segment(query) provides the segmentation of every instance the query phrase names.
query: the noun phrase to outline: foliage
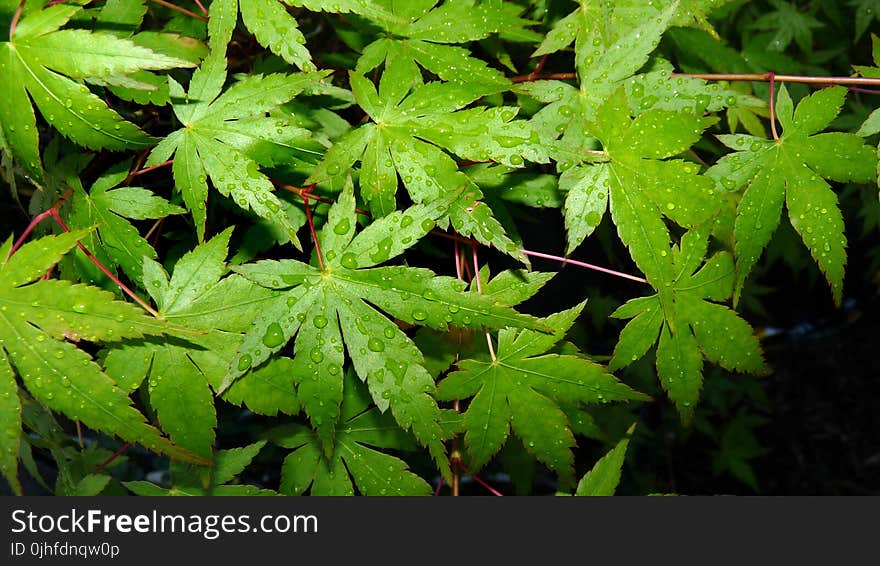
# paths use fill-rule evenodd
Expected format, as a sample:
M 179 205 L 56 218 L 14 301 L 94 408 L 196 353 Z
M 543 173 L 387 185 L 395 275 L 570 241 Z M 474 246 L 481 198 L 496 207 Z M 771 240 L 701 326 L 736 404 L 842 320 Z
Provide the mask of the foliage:
M 553 475 L 554 491 L 611 496 L 621 482 L 628 446 L 645 407 L 671 402 L 680 422 L 719 439 L 712 467 L 758 489 L 750 461 L 764 453 L 753 432 L 768 421 L 743 410 L 717 432 L 698 411 L 708 376 L 721 372 L 767 375 L 770 371 L 750 318 L 760 310 L 760 279 L 778 256 L 806 271 L 815 263 L 841 305 L 847 261 L 843 185 L 876 191 L 880 112 L 840 85 L 809 89 L 798 81 L 726 81 L 703 72 L 816 74 L 837 64 L 867 80 L 880 78 L 880 40 L 870 30 L 877 2 L 855 1 L 842 6 L 774 0 L 547 1 L 543 0 L 213 0 L 202 15 L 165 2 L 0 0 L 0 149 L 10 215 L 0 259 L 0 470 L 14 492 L 22 493 L 20 468 L 47 488 L 35 460 L 50 457 L 58 471 L 56 494 L 223 495 L 428 495 L 437 483 L 507 467 L 518 492 L 530 493 L 536 468 Z M 554 300 L 554 274 L 531 268 L 530 258 L 575 258 L 586 248 L 604 251 L 605 273 L 637 280 L 641 287 L 583 288 L 580 295 Z M 151 452 L 171 457 L 170 475 L 160 482 L 125 475 L 128 460 Z M 826 37 L 826 28 L 843 26 L 872 61 L 849 61 Z M 256 420 L 243 441 L 225 431 L 230 414 Z M 257 485 L 247 470 L 262 466 L 276 470 L 278 483 Z M 585 468 L 580 457 L 589 446 L 608 453 Z M 98 440 L 81 449 L 69 440 L 74 429 Z M 553 256 L 551 231 L 558 230 L 567 257 Z M 808 253 L 775 251 L 799 236 Z M 652 433 L 640 423 L 640 443 Z

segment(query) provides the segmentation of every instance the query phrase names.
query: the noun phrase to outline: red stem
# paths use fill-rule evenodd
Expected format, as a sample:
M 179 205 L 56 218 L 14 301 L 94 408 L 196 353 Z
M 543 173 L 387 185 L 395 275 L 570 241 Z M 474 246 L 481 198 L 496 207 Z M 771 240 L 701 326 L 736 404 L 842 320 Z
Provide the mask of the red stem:
M 325 268 L 322 251 L 320 245 L 316 232 L 309 200 L 311 197 L 311 191 L 315 188 L 315 184 L 312 185 L 306 189 L 301 191 L 300 195 L 304 202 L 306 215 L 311 237 L 314 243 L 318 261 L 321 271 L 324 272 Z
M 10 22 L 9 35 L 10 41 L 12 40 L 14 33 L 19 21 L 22 14 L 23 8 L 26 0 L 21 0 L 13 16 L 11 23 Z
M 173 164 L 173 160 L 169 160 L 162 163 L 156 165 L 141 169 L 136 170 L 129 175 L 129 179 L 130 178 L 148 173 L 156 170 Z
M 132 444 L 126 443 L 119 449 L 113 454 L 100 464 L 93 469 L 92 474 L 97 474 L 103 470 L 132 447 Z
M 188 16 L 203 21 L 208 21 L 208 18 L 199 14 L 193 12 L 184 8 L 177 6 L 165 0 L 149 0 L 155 3 Z
M 117 277 L 80 242 L 77 242 L 77 245 L 90 261 L 123 291 L 128 296 L 153 316 L 161 319 L 161 315 L 129 288 Z M 65 223 L 55 207 L 49 210 L 51 218 L 66 232 L 71 232 Z
M 199 8 L 203 13 L 204 15 L 208 16 L 209 14 L 208 10 L 205 7 L 200 0 L 194 0 L 194 1 Z
M 470 477 L 476 482 L 485 488 L 491 493 L 495 496 L 501 497 L 504 495 L 483 480 L 477 475 L 471 475 Z
M 570 264 L 600 272 L 635 281 L 642 283 L 647 283 L 646 279 L 605 268 L 591 264 L 559 256 L 522 249 L 523 253 L 530 256 L 559 261 L 564 264 Z
M 773 140 L 778 140 L 779 138 L 776 123 L 775 94 L 775 89 L 776 75 L 773 73 L 769 73 L 769 90 L 770 88 L 769 101 L 770 121 Z

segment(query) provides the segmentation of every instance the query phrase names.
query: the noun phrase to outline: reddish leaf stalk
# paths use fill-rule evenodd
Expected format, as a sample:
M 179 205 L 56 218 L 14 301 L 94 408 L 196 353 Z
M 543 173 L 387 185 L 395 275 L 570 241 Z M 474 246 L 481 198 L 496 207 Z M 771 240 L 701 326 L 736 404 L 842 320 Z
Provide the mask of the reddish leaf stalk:
M 203 21 L 208 21 L 208 18 L 204 16 L 191 11 L 187 9 L 183 8 L 165 0 L 149 0 L 155 3 L 193 18 Z
M 10 24 L 9 32 L 10 42 L 12 39 L 15 31 L 22 14 L 23 8 L 26 0 L 20 0 L 19 4 L 13 16 L 12 20 Z
M 521 251 L 527 255 L 540 258 L 559 261 L 564 264 L 569 264 L 589 269 L 603 273 L 642 283 L 647 283 L 646 279 L 587 263 L 559 256 L 522 249 Z
M 472 255 L 473 259 L 474 275 L 477 285 L 477 290 L 481 295 L 483 292 L 479 270 L 478 251 L 477 243 L 475 241 L 472 245 Z M 485 328 L 485 335 L 491 359 L 494 362 L 498 361 L 496 355 L 489 330 Z
M 773 73 L 769 73 L 770 75 L 769 82 L 770 80 L 769 89 L 770 90 L 769 97 L 769 105 L 770 117 L 769 117 L 773 139 L 778 140 L 779 138 L 776 123 L 775 96 L 775 89 L 776 75 Z
M 108 466 L 126 452 L 132 447 L 132 443 L 126 443 L 119 449 L 115 453 L 110 456 L 103 462 L 94 468 L 91 474 L 97 474 L 104 470 Z
M 310 199 L 312 198 L 311 191 L 315 188 L 316 184 L 312 184 L 310 187 L 300 192 L 300 196 L 303 200 L 305 208 L 306 215 L 311 237 L 315 246 L 318 261 L 321 271 L 324 272 L 325 268 L 322 251 L 320 245 L 317 235 L 310 205 Z
M 57 215 L 57 212 L 66 201 L 74 193 L 71 187 L 53 204 L 51 208 L 35 216 L 15 243 L 11 249 L 6 259 L 12 256 L 25 242 L 37 225 L 47 218 L 51 216 L 53 209 Z
M 71 231 L 61 217 L 59 211 L 64 202 L 72 195 L 72 189 L 68 189 L 59 200 L 55 202 L 51 208 L 35 216 L 11 249 L 7 258 L 12 256 L 24 243 L 36 226 L 50 216 L 66 233 Z M 116 277 L 106 266 L 79 241 L 77 245 L 91 262 L 97 267 L 127 295 L 156 318 L 161 318 L 160 314 Z
M 160 314 L 136 294 L 117 277 L 93 254 L 80 242 L 76 244 L 91 262 L 127 295 L 144 309 L 156 318 L 162 318 Z M 56 209 L 52 207 L 50 215 L 61 228 L 66 232 L 71 232 L 65 223 Z
M 136 170 L 129 175 L 129 179 L 134 177 L 148 173 L 156 170 L 173 164 L 173 160 L 169 160 L 162 163 L 152 166 L 141 169 Z
M 495 496 L 501 497 L 504 495 L 493 487 L 483 480 L 476 474 L 472 474 L 470 477 L 477 483 L 482 486 Z
M 208 11 L 200 0 L 194 0 L 195 3 L 203 13 L 206 16 L 210 15 Z
M 310 188 L 302 188 L 283 183 L 277 180 L 271 179 L 273 184 L 298 196 L 304 198 L 327 204 L 335 204 L 334 200 L 318 195 L 312 194 Z M 370 217 L 371 213 L 370 212 L 359 208 L 355 208 L 355 213 Z
M 693 73 L 673 73 L 672 77 L 680 77 L 693 78 L 711 81 L 748 82 L 771 82 L 771 77 L 776 81 L 794 83 L 810 84 L 826 86 L 831 85 L 880 86 L 880 78 L 854 77 L 784 75 L 767 72 L 766 73 L 744 74 L 735 73 L 725 74 Z M 539 80 L 577 80 L 577 73 L 569 72 L 570 73 L 529 74 L 511 77 L 511 82 L 516 83 L 531 82 Z

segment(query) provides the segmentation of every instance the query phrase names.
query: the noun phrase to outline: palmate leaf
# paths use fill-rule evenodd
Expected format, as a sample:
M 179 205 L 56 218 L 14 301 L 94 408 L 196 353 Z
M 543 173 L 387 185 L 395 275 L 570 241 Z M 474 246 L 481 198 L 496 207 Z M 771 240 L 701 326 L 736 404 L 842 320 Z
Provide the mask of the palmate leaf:
M 366 74 L 385 62 L 386 69 L 397 68 L 403 73 L 401 87 L 422 85 L 420 67 L 446 81 L 481 85 L 486 94 L 503 90 L 511 84 L 501 72 L 488 66 L 481 60 L 472 56 L 468 49 L 449 45 L 485 39 L 496 34 L 503 34 L 505 38 L 513 41 L 532 37 L 525 27 L 535 23 L 519 17 L 523 7 L 507 2 L 475 2 L 468 0 L 448 0 L 439 5 L 437 1 L 415 0 L 411 2 L 327 2 L 320 0 L 293 0 L 292 4 L 304 6 L 314 11 L 351 12 L 367 18 L 386 31 L 386 35 L 365 47 L 356 67 L 356 73 Z
M 622 332 L 609 367 L 611 371 L 626 366 L 640 358 L 658 341 L 656 366 L 661 383 L 685 421 L 691 419 L 702 385 L 703 356 L 730 371 L 762 373 L 767 371 L 758 341 L 752 328 L 731 309 L 718 303 L 731 297 L 734 276 L 733 261 L 729 253 L 719 252 L 702 264 L 707 251 L 709 230 L 707 225 L 687 233 L 682 239 L 680 247 L 675 247 L 662 260 L 668 270 L 676 274 L 673 282 L 665 293 L 631 300 L 613 313 L 613 317 L 631 320 Z
M 664 217 L 686 228 L 694 227 L 714 215 L 721 202 L 715 198 L 712 180 L 698 175 L 698 166 L 687 161 L 666 159 L 681 153 L 698 140 L 703 130 L 714 121 L 688 113 L 651 110 L 633 119 L 622 87 L 598 111 L 592 130 L 603 145 L 604 150 L 594 152 L 592 158 L 597 162 L 567 169 L 560 178 L 560 189 L 568 191 L 564 209 L 569 252 L 579 245 L 598 225 L 609 205 L 619 236 L 650 283 L 662 293 L 675 277 L 666 258 L 671 241 Z
M 410 92 L 410 83 L 400 83 L 395 69 L 386 68 L 377 91 L 372 83 L 357 74 L 351 74 L 352 89 L 358 102 L 374 121 L 349 132 L 330 149 L 308 180 L 317 183 L 338 183 L 357 161 L 361 162 L 360 191 L 374 216 L 383 216 L 395 210 L 399 176 L 415 203 L 430 203 L 448 193 L 468 186 L 461 199 L 448 208 L 448 216 L 438 223 L 444 228 L 451 224 L 456 231 L 513 256 L 525 263 L 526 259 L 482 200 L 483 195 L 478 186 L 463 173 L 447 151 L 463 160 L 484 161 L 492 160 L 512 167 L 523 167 L 526 160 L 545 164 L 550 158 L 527 120 L 514 120 L 518 111 L 514 107 L 464 108 L 482 96 L 483 91 L 480 86 L 435 82 L 419 86 Z
M 237 483 L 233 483 L 265 446 L 266 441 L 260 441 L 243 447 L 216 451 L 209 480 L 205 486 L 199 469 L 172 465 L 171 471 L 172 487 L 165 488 L 147 481 L 135 481 L 123 482 L 123 485 L 133 493 L 142 496 L 278 496 L 276 492 L 251 485 Z
M 79 80 L 125 75 L 144 70 L 157 70 L 194 66 L 190 62 L 158 53 L 107 33 L 75 29 L 60 29 L 83 8 L 79 6 L 57 5 L 29 11 L 21 19 L 8 41 L 0 42 L 0 83 L 7 85 L 4 96 L 0 97 L 0 127 L 15 159 L 28 174 L 38 179 L 42 177 L 38 133 L 35 114 L 31 104 L 31 98 L 45 119 L 62 134 L 78 144 L 93 149 L 117 150 L 148 147 L 154 139 L 132 123 L 124 120 L 100 98 L 89 91 Z M 12 5 L 4 4 L 0 9 L 11 11 L 2 18 L 11 18 Z
M 605 44 L 609 45 L 640 24 L 663 16 L 664 12 L 672 6 L 671 25 L 675 26 L 696 25 L 713 33 L 715 32 L 707 20 L 707 15 L 714 9 L 733 0 L 664 0 L 649 2 L 638 0 L 629 0 L 610 2 L 599 0 L 583 0 L 577 9 L 558 21 L 532 56 L 540 56 L 560 51 L 575 42 L 575 52 L 582 52 L 594 47 L 586 40 L 592 40 L 592 33 L 601 33 Z
M 591 149 L 592 125 L 599 107 L 628 78 L 645 65 L 676 13 L 678 5 L 676 0 L 658 15 L 628 28 L 626 34 L 617 38 L 603 25 L 605 9 L 596 2 L 584 3 L 577 11 L 559 23 L 556 29 L 571 30 L 573 39 L 576 35 L 575 60 L 581 88 L 575 88 L 557 81 L 540 82 L 530 87 L 524 87 L 517 89 L 530 94 L 549 104 L 533 116 L 532 121 L 544 144 L 551 144 L 562 133 L 562 138 L 555 145 L 554 157 L 561 171 L 588 158 L 582 151 Z M 565 37 L 552 39 L 559 45 L 567 45 L 571 40 Z M 548 42 L 554 36 L 552 32 L 547 37 Z M 539 48 L 539 54 L 548 52 Z
M 391 449 L 399 451 L 411 451 L 418 448 L 412 437 L 401 429 L 389 415 L 372 406 L 369 392 L 350 370 L 344 380 L 344 395 L 340 407 L 340 419 L 337 427 L 333 452 L 326 456 L 321 438 L 311 429 L 297 424 L 280 427 L 270 432 L 270 438 L 278 445 L 293 450 L 285 459 L 282 467 L 280 491 L 287 495 L 301 495 L 311 488 L 310 495 L 354 495 L 356 486 L 359 493 L 366 496 L 385 495 L 430 495 L 431 486 L 417 475 L 409 471 L 405 461 L 375 449 Z M 450 423 L 455 423 L 457 415 L 449 414 Z
M 547 353 L 562 338 L 583 309 L 583 304 L 551 316 L 543 321 L 554 333 L 545 334 L 529 330 L 504 329 L 499 335 L 496 359 L 490 360 L 469 359 L 459 362 L 458 369 L 438 384 L 438 398 L 445 400 L 464 399 L 473 396 L 464 415 L 465 442 L 470 459 L 469 470 L 476 471 L 501 449 L 512 430 L 523 442 L 528 452 L 560 475 L 561 484 L 572 483 L 574 458 L 572 451 L 575 441 L 566 415 L 559 407 L 560 403 L 576 404 L 649 399 L 617 380 L 601 366 L 582 357 Z
M 185 341 L 147 341 L 129 342 L 109 351 L 105 359 L 106 371 L 123 389 L 134 390 L 145 381 L 151 406 L 155 409 L 160 425 L 176 443 L 204 456 L 211 456 L 217 422 L 213 390 L 217 390 L 242 340 L 242 334 L 249 326 L 253 313 L 272 300 L 273 291 L 256 286 L 236 275 L 220 279 L 227 273 L 226 256 L 232 229 L 227 230 L 183 256 L 177 263 L 170 281 L 160 264 L 144 258 L 146 286 L 165 320 L 203 331 Z M 256 412 L 273 415 L 279 412 L 294 414 L 299 410 L 293 387 L 291 360 L 279 357 L 257 371 L 244 376 L 227 393 L 227 399 L 237 404 L 244 404 Z
M 221 194 L 231 197 L 237 205 L 284 228 L 290 241 L 300 247 L 296 232 L 298 227 L 284 210 L 271 181 L 260 171 L 257 159 L 263 144 L 286 145 L 292 159 L 301 154 L 311 155 L 315 152 L 307 131 L 284 119 L 268 117 L 264 114 L 320 81 L 327 73 L 252 75 L 236 83 L 221 94 L 226 77 L 226 59 L 214 52 L 194 75 L 187 92 L 170 78 L 171 95 L 181 101 L 172 108 L 184 127 L 168 135 L 150 154 L 147 165 L 158 165 L 174 156 L 173 171 L 175 182 L 194 218 L 199 237 L 203 239 L 207 216 L 208 178 Z
M 343 366 L 346 350 L 358 376 L 367 382 L 370 393 L 381 411 L 389 408 L 402 428 L 411 429 L 420 442 L 428 447 L 439 464 L 448 472 L 443 444 L 444 432 L 440 424 L 442 413 L 433 398 L 434 384 L 419 350 L 400 328 L 371 305 L 407 323 L 445 330 L 451 325 L 468 328 L 519 326 L 544 330 L 545 324 L 478 294 L 464 292 L 464 282 L 435 275 L 426 269 L 395 266 L 375 267 L 405 252 L 434 227 L 436 219 L 444 215 L 454 195 L 430 205 L 417 205 L 375 221 L 355 237 L 356 216 L 353 189 L 349 182 L 333 208 L 319 237 L 323 258 L 323 270 L 294 260 L 266 261 L 235 267 L 235 271 L 260 285 L 282 291 L 259 312 L 221 389 L 250 368 L 258 366 L 295 337 L 295 362 L 299 397 L 328 453 L 332 453 L 343 393 Z
M 0 249 L 0 374 L 5 408 L 2 433 L 16 452 L 18 444 L 13 438 L 13 426 L 20 411 L 14 374 L 18 375 L 29 392 L 42 404 L 92 428 L 183 460 L 205 462 L 202 458 L 172 443 L 145 422 L 144 416 L 133 407 L 125 392 L 117 387 L 88 354 L 69 341 L 109 342 L 165 334 L 176 329 L 161 321 L 144 316 L 140 310 L 129 304 L 113 300 L 113 294 L 95 288 L 59 280 L 34 281 L 60 260 L 89 231 L 78 231 L 48 237 L 26 244 L 10 257 L 11 238 Z M 0 456 L 0 470 L 17 486 L 13 456 L 6 448 Z
M 146 189 L 138 187 L 118 187 L 128 175 L 129 162 L 123 162 L 112 167 L 93 184 L 89 191 L 85 191 L 78 177 L 70 177 L 69 183 L 74 192 L 62 212 L 67 219 L 68 226 L 75 229 L 97 226 L 97 230 L 84 237 L 83 243 L 107 268 L 121 267 L 132 280 L 142 282 L 142 257 L 156 258 L 156 252 L 128 220 L 158 219 L 175 214 L 181 214 L 185 211 Z M 81 265 L 88 263 L 84 258 Z
M 779 140 L 771 141 L 744 135 L 718 136 L 721 141 L 736 152 L 723 157 L 706 174 L 716 180 L 720 188 L 731 190 L 747 187 L 738 208 L 735 227 L 736 276 L 734 300 L 738 300 L 745 280 L 778 226 L 784 202 L 792 225 L 799 234 L 831 286 L 835 302 L 840 304 L 846 259 L 844 225 L 836 195 L 825 179 L 841 182 L 867 183 L 875 180 L 877 173 L 877 157 L 873 148 L 866 146 L 857 135 L 842 133 L 821 133 L 839 113 L 847 92 L 844 87 L 834 87 L 821 90 L 802 100 L 795 110 L 787 89 L 782 86 L 775 109 L 784 130 Z
M 824 24 L 815 18 L 810 10 L 804 10 L 792 4 L 779 0 L 769 0 L 775 10 L 769 11 L 753 22 L 749 27 L 753 29 L 770 31 L 775 32 L 768 46 L 772 50 L 781 52 L 785 51 L 792 41 L 804 52 L 808 54 L 812 53 L 813 41 L 813 30 L 823 28 Z

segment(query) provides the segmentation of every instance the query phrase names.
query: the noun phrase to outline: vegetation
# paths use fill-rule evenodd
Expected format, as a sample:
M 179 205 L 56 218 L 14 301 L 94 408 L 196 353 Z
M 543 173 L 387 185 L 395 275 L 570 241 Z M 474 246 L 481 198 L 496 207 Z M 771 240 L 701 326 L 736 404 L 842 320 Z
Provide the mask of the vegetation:
M 420 495 L 461 492 L 472 481 L 494 493 L 611 495 L 619 486 L 628 445 L 662 443 L 664 430 L 711 439 L 716 448 L 699 456 L 754 490 L 761 488 L 750 463 L 764 452 L 756 434 L 767 421 L 752 409 L 772 371 L 752 322 L 766 320 L 768 286 L 819 277 L 828 284 L 808 292 L 840 308 L 846 296 L 847 247 L 870 256 L 880 213 L 877 193 L 880 63 L 876 2 L 753 0 L 442 0 L 195 0 L 0 0 L 0 144 L 4 193 L 0 280 L 0 471 L 14 493 L 22 493 L 22 478 L 56 494 L 206 494 Z M 644 493 L 671 491 L 649 468 L 634 466 L 630 487 Z M 879 254 L 860 265 L 859 276 L 878 272 Z

